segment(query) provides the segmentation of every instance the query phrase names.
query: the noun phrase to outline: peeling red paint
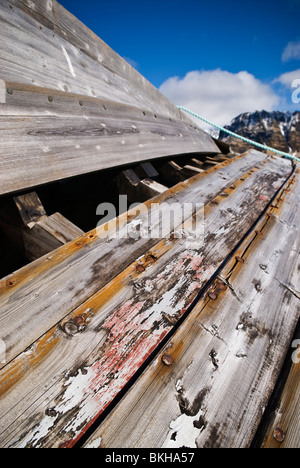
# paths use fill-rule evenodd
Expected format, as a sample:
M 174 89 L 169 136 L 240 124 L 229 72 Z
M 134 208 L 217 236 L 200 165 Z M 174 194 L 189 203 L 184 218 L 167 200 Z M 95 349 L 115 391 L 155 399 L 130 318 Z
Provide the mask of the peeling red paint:
M 200 270 L 199 269 L 203 262 L 203 256 L 198 254 L 199 253 L 191 251 L 187 251 L 183 253 L 183 258 L 190 260 L 189 268 L 190 268 L 194 271 Z
M 179 319 L 185 314 L 193 299 L 215 272 L 223 258 L 221 254 L 214 255 L 207 244 L 197 250 L 187 249 L 176 255 L 166 263 L 156 264 L 156 273 L 151 275 L 151 268 L 147 271 L 138 276 L 139 281 L 144 281 L 143 286 L 139 289 L 132 286 L 131 297 L 127 294 L 128 299 L 111 312 L 109 317 L 102 325 L 101 330 L 108 333 L 99 353 L 102 357 L 78 371 L 78 375 L 66 376 L 62 392 L 56 400 L 58 406 L 54 408 L 59 417 L 72 416 L 65 425 L 63 430 L 68 441 L 63 446 L 71 447 L 103 412 L 150 356 Z M 220 224 L 224 241 L 222 245 L 224 252 L 228 254 L 232 248 L 230 241 L 235 230 L 233 226 L 225 227 Z M 240 213 L 240 224 L 246 229 L 251 220 L 244 221 L 243 213 Z M 265 195 L 260 195 L 260 205 L 266 205 Z M 32 438 L 39 431 L 31 429 Z M 254 203 L 257 198 L 257 193 L 251 198 Z M 51 431 L 50 421 L 46 421 L 45 426 L 49 425 Z M 168 321 L 168 318 L 173 319 L 174 323 Z M 215 233 L 211 227 L 211 234 Z M 246 213 L 247 207 L 243 207 Z

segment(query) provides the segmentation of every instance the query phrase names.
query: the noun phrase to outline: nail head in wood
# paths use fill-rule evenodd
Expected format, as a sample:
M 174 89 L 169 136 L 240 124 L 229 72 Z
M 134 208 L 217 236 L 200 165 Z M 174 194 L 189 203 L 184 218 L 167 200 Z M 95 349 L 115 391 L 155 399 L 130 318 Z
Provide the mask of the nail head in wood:
M 237 262 L 241 263 L 245 263 L 245 261 L 242 257 L 238 256 L 235 257 Z
M 63 326 L 63 330 L 67 335 L 72 336 L 73 336 L 79 332 L 78 327 L 75 323 L 71 322 L 66 322 Z
M 274 431 L 273 435 L 275 439 L 276 440 L 281 443 L 285 440 L 285 435 L 283 431 L 280 427 L 276 427 Z
M 171 366 L 172 366 L 174 362 L 173 358 L 169 355 L 168 354 L 164 354 L 162 357 L 162 361 L 165 365 L 170 367 Z
M 209 298 L 212 300 L 216 300 L 218 297 L 218 296 L 214 291 L 213 293 L 212 291 L 208 293 Z
M 224 291 L 228 289 L 228 287 L 225 283 L 220 281 L 221 282 L 218 282 L 217 286 L 220 291 Z

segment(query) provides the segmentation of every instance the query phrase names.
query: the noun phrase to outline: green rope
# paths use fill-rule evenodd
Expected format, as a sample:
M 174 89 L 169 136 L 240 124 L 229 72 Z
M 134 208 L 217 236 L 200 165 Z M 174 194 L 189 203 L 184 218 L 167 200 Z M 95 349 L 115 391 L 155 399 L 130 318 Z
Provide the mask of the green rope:
M 180 106 L 177 106 L 177 108 L 186 112 L 197 118 L 214 127 L 226 133 L 247 143 L 258 147 L 259 148 L 264 150 L 268 150 L 278 154 L 286 158 L 287 158 L 300 162 L 300 159 L 288 153 L 283 152 L 259 143 L 253 141 L 235 133 L 218 125 L 213 123 L 197 114 L 184 107 Z

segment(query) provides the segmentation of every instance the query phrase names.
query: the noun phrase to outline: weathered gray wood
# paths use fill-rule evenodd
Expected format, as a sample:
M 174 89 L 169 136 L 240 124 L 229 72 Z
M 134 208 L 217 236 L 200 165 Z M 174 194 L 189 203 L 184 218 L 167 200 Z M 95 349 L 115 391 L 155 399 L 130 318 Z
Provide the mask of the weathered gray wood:
M 210 158 L 206 158 L 204 162 L 205 165 L 209 165 L 212 166 L 220 164 L 214 160 L 213 160 Z
M 4 279 L 0 283 L 0 330 L 5 330 L 5 334 L 1 338 L 5 339 L 7 346 L 7 359 L 11 360 L 20 352 L 31 345 L 37 337 L 49 330 L 52 326 L 94 294 L 114 277 L 132 263 L 133 259 L 137 258 L 156 244 L 157 240 L 141 238 L 137 240 L 131 238 L 106 240 L 103 236 L 103 232 L 100 228 L 96 231 L 86 235 L 78 243 L 74 242 L 39 260 Z M 212 170 L 204 176 L 200 175 L 173 188 L 158 198 L 154 199 L 154 203 L 165 203 L 169 205 L 176 203 L 184 204 L 195 201 L 206 204 L 242 175 L 258 164 L 269 164 L 269 159 L 263 154 L 253 150 L 228 164 L 225 163 L 218 168 Z M 126 214 L 119 219 L 120 228 L 125 228 L 128 220 L 128 229 L 135 226 L 138 220 L 141 224 L 148 220 L 148 213 L 143 213 L 139 216 L 138 211 L 128 219 Z M 175 219 L 172 228 L 176 229 L 182 222 L 181 212 L 179 218 Z M 291 167 L 289 162 L 283 160 L 284 174 Z M 32 301 L 32 294 L 36 294 L 38 301 Z M 31 321 L 35 316 L 35 326 L 31 327 Z M 160 218 L 157 223 L 160 227 Z M 151 209 L 150 203 L 146 205 Z M 11 283 L 13 287 L 6 286 Z
M 119 97 L 118 101 L 134 105 L 139 105 L 144 108 L 186 121 L 195 127 L 194 123 L 182 112 L 177 108 L 121 57 L 55 0 L 11 0 L 2 0 L 1 5 L 1 33 L 2 54 L 0 60 L 2 78 L 14 81 L 16 76 L 20 76 L 22 82 L 64 91 L 68 90 L 76 93 L 107 98 L 111 99 L 112 93 Z
M 83 235 L 83 231 L 59 213 L 48 216 L 43 206 L 41 201 L 36 192 L 33 192 L 18 196 L 13 198 L 20 214 L 23 224 L 20 228 L 20 232 L 15 239 L 16 244 L 19 246 L 29 260 L 33 261 L 69 242 Z M 2 227 L 8 236 L 12 228 L 6 225 Z
M 167 191 L 168 187 L 162 185 L 148 178 L 141 180 L 138 176 L 135 171 L 131 169 L 127 169 L 120 174 L 117 178 L 118 192 L 121 194 L 127 194 L 130 203 L 143 202 L 152 198 Z
M 14 192 L 57 180 L 107 168 L 188 151 L 201 151 L 216 152 L 217 147 L 211 138 L 199 129 L 180 111 L 164 97 L 137 72 L 55 1 L 4 1 L 0 4 L 0 38 L 1 42 L 0 61 L 0 79 L 9 82 L 20 81 L 19 85 L 1 82 L 0 105 L 1 140 L 5 145 L 0 146 L 0 194 Z M 22 164 L 25 158 L 27 165 Z
M 140 188 L 142 195 L 145 200 L 147 200 L 154 197 L 167 191 L 168 189 L 167 187 L 151 179 L 143 179 L 140 184 Z
M 26 227 L 22 231 L 22 237 L 25 254 L 29 260 L 33 261 L 51 252 L 73 240 L 81 237 L 84 233 L 83 231 L 59 213 L 55 213 L 50 216 L 44 216 L 37 221 Z
M 300 315 L 299 300 L 300 283 L 298 274 L 300 241 L 298 226 L 300 211 L 300 178 L 297 174 L 297 184 L 276 201 L 275 206 L 268 211 L 275 217 L 264 216 L 258 227 L 263 236 L 253 231 L 240 248 L 238 253 L 245 263 L 237 262 L 234 257 L 220 275 L 222 282 L 217 281 L 210 289 L 211 293 L 201 300 L 185 322 L 116 408 L 99 427 L 84 447 L 135 448 L 147 447 L 156 448 L 237 448 L 249 446 L 269 400 Z M 294 417 L 290 429 L 290 436 L 294 443 L 299 435 L 298 418 Z M 296 390 L 300 381 L 293 380 L 292 410 L 300 403 Z M 167 354 L 171 359 L 170 367 L 164 365 L 162 357 Z M 292 411 L 286 418 L 297 415 Z M 229 286 L 224 292 L 224 282 Z
M 41 202 L 41 201 L 36 192 L 33 192 L 22 195 L 17 196 L 19 197 L 14 197 L 14 201 L 19 211 L 21 218 L 23 222 L 26 226 L 37 221 L 42 217 L 46 215 L 46 212 Z
M 159 175 L 159 174 L 152 164 L 149 162 L 141 163 L 141 164 L 135 168 L 135 171 L 140 178 L 142 179 L 147 178 L 154 179 L 160 176 Z
M 127 193 L 127 188 L 128 186 L 133 187 L 138 187 L 141 181 L 135 171 L 131 169 L 128 169 L 124 171 L 117 177 L 118 181 L 118 189 L 119 193 L 124 194 L 122 193 Z
M 292 343 L 292 353 L 289 354 L 289 357 L 292 361 L 292 365 L 283 389 L 279 396 L 273 401 L 272 412 L 268 416 L 268 423 L 264 430 L 264 436 L 261 444 L 261 448 L 300 448 L 300 429 L 299 425 L 300 403 L 300 348 L 300 333 L 298 333 Z
M 228 160 L 228 156 L 224 156 L 223 154 L 217 154 L 212 157 L 214 158 L 207 157 L 207 159 L 211 159 L 216 162 L 223 162 L 227 160 Z
M 119 102 L 138 105 L 145 104 L 144 108 L 153 108 L 150 93 L 146 94 L 141 86 L 136 90 L 127 78 L 114 74 L 114 69 L 110 70 L 102 66 L 101 60 L 95 60 L 72 45 L 65 39 L 53 33 L 49 27 L 43 26 L 29 14 L 25 14 L 17 7 L 10 8 L 8 0 L 4 0 L 1 4 L 0 15 L 0 34 L 1 46 L 0 63 L 2 79 L 13 81 L 18 76 L 21 82 L 29 84 L 82 94 L 94 97 L 106 98 L 110 95 L 114 95 Z
M 160 168 L 160 172 L 164 179 L 170 184 L 178 183 L 179 181 L 183 181 L 200 173 L 204 173 L 206 171 L 199 166 L 186 165 L 182 167 L 174 161 L 169 161 Z M 212 166 L 215 165 L 217 166 L 219 164 L 212 164 Z
M 171 120 L 167 117 L 150 113 L 134 107 L 120 104 L 116 102 L 94 99 L 13 83 L 6 83 L 6 88 L 14 94 L 7 94 L 6 104 L 0 104 L 0 194 L 26 189 L 57 180 L 104 169 L 186 152 L 205 151 L 214 152 L 215 145 L 209 136 L 200 130 L 195 130 L 183 121 Z
M 0 80 L 0 104 L 5 104 L 6 102 L 6 96 L 7 92 L 5 82 L 2 80 Z
M 177 164 L 177 163 L 173 161 L 169 161 L 159 168 L 159 171 L 165 181 L 169 184 L 173 185 L 181 181 L 187 180 L 188 176 L 183 171 L 182 167 Z
M 230 156 L 230 145 L 222 141 L 215 138 L 213 138 L 213 139 L 221 152 L 223 154 L 227 156 Z
M 183 168 L 185 174 L 191 174 L 191 176 L 195 175 L 197 173 L 201 173 L 205 172 L 204 170 L 199 167 L 189 166 L 191 165 L 185 165 Z
M 54 213 L 54 214 L 43 218 L 39 220 L 36 224 L 42 228 L 51 235 L 56 238 L 60 241 L 61 245 L 66 244 L 71 241 L 75 239 L 84 235 L 84 232 L 79 228 L 59 213 Z
M 198 239 L 187 243 L 175 238 L 162 240 L 95 295 L 91 297 L 75 311 L 34 343 L 35 344 L 1 370 L 2 397 L 0 407 L 2 433 L 0 438 L 2 446 L 52 447 L 61 445 L 72 446 L 98 414 L 102 412 L 114 397 L 129 380 L 191 304 L 201 289 L 259 216 L 290 172 L 290 164 L 277 158 L 242 176 L 235 184 L 231 186 L 207 207 L 205 240 L 204 244 Z M 32 391 L 32 383 L 36 381 L 35 374 L 39 375 L 39 388 Z M 193 223 L 192 217 L 183 229 L 189 229 Z M 28 358 L 31 363 L 29 367 L 23 366 Z M 58 359 L 63 353 L 64 359 Z M 68 282 L 67 287 L 74 286 Z
M 216 156 L 212 157 L 206 156 L 204 164 L 217 165 L 222 162 L 228 160 L 228 158 L 224 157 L 225 158 L 220 158 L 220 159 Z
M 198 167 L 202 168 L 200 167 L 204 165 L 204 163 L 203 162 L 195 158 L 193 158 L 189 161 L 189 165 L 197 167 Z

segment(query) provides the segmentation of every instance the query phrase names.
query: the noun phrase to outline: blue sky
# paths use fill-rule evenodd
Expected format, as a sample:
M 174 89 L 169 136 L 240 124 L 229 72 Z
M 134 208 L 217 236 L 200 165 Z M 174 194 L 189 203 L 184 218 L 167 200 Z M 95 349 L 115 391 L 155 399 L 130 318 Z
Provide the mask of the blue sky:
M 218 119 L 220 123 L 224 123 L 242 109 L 252 111 L 255 105 L 266 109 L 299 110 L 300 104 L 292 102 L 293 85 L 295 79 L 300 78 L 300 0 L 222 0 L 207 1 L 197 0 L 127 0 L 85 0 L 59 0 L 61 4 L 75 15 L 117 52 L 129 61 L 152 83 L 177 104 L 193 106 L 193 110 L 205 112 L 207 117 Z M 228 111 L 218 111 L 218 105 L 229 107 Z

